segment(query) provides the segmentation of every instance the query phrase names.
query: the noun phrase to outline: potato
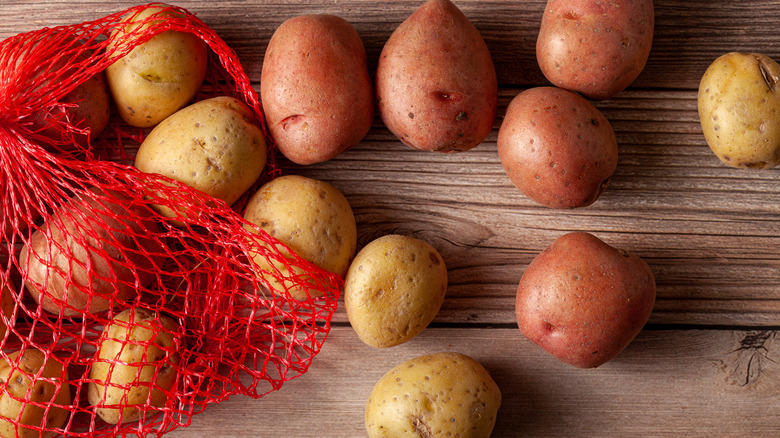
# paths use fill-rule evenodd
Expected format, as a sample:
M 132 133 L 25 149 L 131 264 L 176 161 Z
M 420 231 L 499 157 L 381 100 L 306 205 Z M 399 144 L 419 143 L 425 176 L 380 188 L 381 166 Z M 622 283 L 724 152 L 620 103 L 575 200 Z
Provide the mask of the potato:
M 361 38 L 349 22 L 334 15 L 304 15 L 287 20 L 275 31 L 268 44 L 263 63 L 260 86 L 261 97 L 270 132 L 282 154 L 295 163 L 307 165 L 329 160 L 360 142 L 370 129 L 374 118 L 374 99 L 372 83 L 369 76 L 365 51 Z
M 348 201 L 338 189 L 326 182 L 294 175 L 278 177 L 263 185 L 249 200 L 244 213 L 245 220 L 263 230 L 287 246 L 299 256 L 325 270 L 343 277 L 346 273 L 350 263 L 355 254 L 357 242 L 357 232 L 355 219 Z M 323 291 L 292 283 L 292 277 L 304 275 L 304 270 L 275 260 L 268 260 L 261 252 L 251 255 L 260 270 L 268 271 L 271 275 L 258 271 L 276 291 L 287 290 L 294 299 L 302 301 L 323 296 Z M 282 247 L 277 247 L 287 259 L 293 260 L 294 256 Z M 247 230 L 257 232 L 253 226 L 246 225 Z
M 595 106 L 580 96 L 565 90 L 553 87 L 537 87 L 521 92 L 511 101 L 499 130 L 497 145 L 500 161 L 513 184 L 522 192 L 534 201 L 547 207 L 561 209 L 587 206 L 596 201 L 605 190 L 617 166 L 618 149 L 615 135 L 608 121 Z
M 65 96 L 60 102 L 69 105 L 65 110 L 57 109 L 50 113 L 37 113 L 34 122 L 34 126 L 46 126 L 46 120 L 58 117 L 58 113 L 66 113 L 63 117 L 68 119 L 78 129 L 86 130 L 86 133 L 73 131 L 73 137 L 76 143 L 84 147 L 91 143 L 107 126 L 110 118 L 110 101 L 104 72 L 100 72 L 91 77 Z M 68 135 L 52 127 L 42 129 L 41 133 L 57 141 L 67 141 Z M 61 145 L 67 150 L 68 143 Z
M 416 336 L 426 328 L 438 313 L 445 297 L 447 285 L 447 269 L 441 256 L 428 242 L 408 236 L 396 235 L 387 235 L 372 241 L 357 254 L 347 273 L 344 289 L 344 301 L 348 319 L 361 341 L 374 347 L 387 348 L 406 342 Z
M 170 392 L 177 379 L 177 369 L 181 359 L 178 338 L 180 327 L 172 319 L 141 308 L 129 308 L 116 315 L 104 329 L 97 346 L 96 357 L 91 366 L 87 391 L 89 404 L 96 407 L 95 413 L 107 423 L 114 424 L 147 419 L 156 414 L 157 408 L 165 406 Z
M 777 83 L 780 78 L 780 65 L 764 54 L 731 52 L 719 57 L 708 67 L 701 80 L 698 92 L 698 109 L 702 130 L 707 143 L 716 156 L 725 164 L 738 168 L 767 169 L 777 166 L 780 162 L 780 88 Z
M 184 106 L 191 101 L 201 86 L 205 77 L 208 61 L 208 48 L 205 42 L 194 34 L 170 30 L 156 35 L 149 40 L 133 48 L 128 54 L 121 56 L 121 51 L 115 55 L 118 59 L 106 69 L 106 77 L 119 114 L 128 124 L 138 127 L 152 127 Z M 121 23 L 111 32 L 107 51 L 121 49 L 132 42 L 145 29 L 157 19 L 176 16 L 177 12 L 164 5 L 145 8 L 140 12 L 124 17 Z
M 0 198 L 0 203 L 4 208 L 3 210 L 4 216 L 0 212 L 0 242 L 11 240 L 13 235 L 16 234 L 16 241 L 19 242 L 19 235 L 24 233 L 30 225 L 39 219 L 41 215 L 33 200 L 22 194 L 29 190 L 34 190 L 30 187 L 37 185 L 37 181 L 31 180 L 23 184 L 16 185 L 7 179 L 0 179 L 0 193 L 6 194 Z
M 75 196 L 47 219 L 43 226 L 35 231 L 20 252 L 19 265 L 29 292 L 44 310 L 56 314 L 74 316 L 105 311 L 121 300 L 132 300 L 139 292 L 139 288 L 147 286 L 156 278 L 154 270 L 163 263 L 164 248 L 155 235 L 159 230 L 157 224 L 150 218 L 151 211 L 131 202 L 129 196 L 116 192 L 105 193 L 97 188 L 85 194 Z
M 591 99 L 598 100 L 612 97 L 630 85 L 641 73 L 648 59 L 652 44 L 654 28 L 654 9 L 652 0 L 595 1 L 591 0 L 548 0 L 542 19 L 536 46 L 536 54 L 539 66 L 545 76 L 553 85 L 577 92 Z
M 521 277 L 516 296 L 516 315 L 519 328 L 526 337 L 562 362 L 583 368 L 598 367 L 618 355 L 639 333 L 649 318 L 655 302 L 656 288 L 654 277 L 648 265 L 639 257 L 611 246 L 588 232 L 571 232 L 560 237 L 533 259 Z
M 70 92 L 60 99 L 59 103 L 64 105 L 40 110 L 32 114 L 30 130 L 36 133 L 52 139 L 57 146 L 65 150 L 72 149 L 75 144 L 85 148 L 107 127 L 110 117 L 110 99 L 104 71 L 95 74 L 77 86 Z M 53 78 L 52 81 L 66 81 L 74 72 L 75 67 L 67 67 L 75 62 L 82 62 L 89 55 L 85 53 L 74 60 L 66 57 L 56 61 L 50 70 L 63 70 L 62 77 Z M 65 131 L 58 127 L 53 126 L 52 123 L 59 124 L 70 123 L 75 130 Z M 73 50 L 77 50 L 77 46 L 84 43 L 80 41 L 76 41 L 71 38 L 64 41 L 70 41 Z M 24 51 L 16 63 L 18 68 L 24 68 Z M 43 88 L 53 86 L 49 81 L 44 81 L 36 88 Z M 31 81 L 40 82 L 39 77 L 44 71 L 36 73 Z M 76 143 L 71 145 L 69 134 Z M 51 73 L 48 68 L 45 73 Z M 77 130 L 84 130 L 87 132 L 81 132 Z
M 371 392 L 365 411 L 365 423 L 369 438 L 397 438 L 440 437 L 489 438 L 494 427 L 501 400 L 500 389 L 485 368 L 477 361 L 466 355 L 453 352 L 440 352 L 411 359 L 393 368 L 377 382 Z
M 2 286 L 2 290 L 0 292 L 0 312 L 4 315 L 5 319 L 0 316 L 0 341 L 3 339 L 9 327 L 13 327 L 15 323 L 14 309 L 16 305 L 16 302 L 13 294 L 15 289 L 14 285 L 8 277 L 6 284 Z M 0 281 L 1 283 L 4 273 L 0 269 Z M 5 324 L 7 320 L 9 324 Z
M 262 174 L 266 161 L 266 141 L 255 115 L 247 105 L 233 97 L 219 96 L 200 101 L 178 111 L 154 128 L 140 146 L 135 159 L 135 166 L 142 172 L 160 174 L 186 184 L 228 204 L 232 204 L 253 185 Z M 166 217 L 188 216 L 186 211 L 176 211 L 164 205 L 155 205 L 156 209 Z
M 43 352 L 28 347 L 24 352 L 18 351 L 8 354 L 8 360 L 0 360 L 0 385 L 3 389 L 0 395 L 0 436 L 7 438 L 51 437 L 55 435 L 54 431 L 40 432 L 32 428 L 58 429 L 64 425 L 68 416 L 66 408 L 72 404 L 67 370 L 52 356 L 47 357 Z
M 491 131 L 495 121 L 497 106 L 497 78 L 491 55 L 479 32 L 464 14 L 448 0 L 428 0 L 393 32 L 381 52 L 376 71 L 376 89 L 379 115 L 385 124 L 401 141 L 415 149 L 443 152 L 466 151 L 481 143 Z

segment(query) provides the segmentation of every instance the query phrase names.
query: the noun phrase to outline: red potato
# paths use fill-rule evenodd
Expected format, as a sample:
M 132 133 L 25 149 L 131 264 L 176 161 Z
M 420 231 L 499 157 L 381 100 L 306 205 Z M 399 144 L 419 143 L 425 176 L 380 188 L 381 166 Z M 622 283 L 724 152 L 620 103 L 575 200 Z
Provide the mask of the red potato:
M 9 328 L 15 326 L 14 309 L 16 306 L 14 295 L 15 286 L 8 277 L 5 285 L 0 288 L 0 311 L 5 316 L 0 318 L 0 340 L 2 340 Z M 1 269 L 0 271 L 0 282 L 5 274 Z
M 0 242 L 4 241 L 10 241 L 14 233 L 22 233 L 35 221 L 40 217 L 39 211 L 33 206 L 29 204 L 25 205 L 25 201 L 20 199 L 19 191 L 16 187 L 10 186 L 2 181 L 0 181 L 0 193 L 5 193 L 5 195 L 0 201 L 5 208 L 6 216 L 0 218 Z
M 482 142 L 491 131 L 495 121 L 497 106 L 497 78 L 491 55 L 479 32 L 464 14 L 448 0 L 429 0 L 396 29 L 385 44 L 378 62 L 376 76 L 376 88 L 379 114 L 389 130 L 410 147 L 427 151 L 450 152 L 469 150 Z
M 580 93 L 588 98 L 596 100 L 609 98 L 626 88 L 638 77 L 647 62 L 652 44 L 654 28 L 654 8 L 652 0 L 548 0 L 541 23 L 536 49 L 538 63 L 545 77 L 554 85 Z
M 654 277 L 648 265 L 639 257 L 611 246 L 591 234 L 583 232 L 573 232 L 561 236 L 535 258 L 526 269 L 518 286 L 516 301 L 516 315 L 519 328 L 527 338 L 563 362 L 582 368 L 593 368 L 608 362 L 624 349 L 639 333 L 649 318 L 655 302 L 656 288 Z
M 61 99 L 61 103 L 70 106 L 62 107 L 55 107 L 49 111 L 42 111 L 34 114 L 32 128 L 45 136 L 50 138 L 59 143 L 64 142 L 65 150 L 70 149 L 67 143 L 69 139 L 68 135 L 69 131 L 78 146 L 86 147 L 107 127 L 110 116 L 110 102 L 105 74 L 101 72 L 91 77 Z M 62 131 L 50 124 L 52 119 L 67 121 L 80 131 L 70 130 Z
M 38 109 L 27 117 L 22 124 L 29 124 L 29 130 L 40 136 L 36 139 L 45 144 L 54 143 L 59 149 L 72 150 L 78 146 L 86 147 L 107 127 L 110 117 L 110 98 L 105 73 L 101 71 L 88 78 L 52 105 Z M 68 67 L 68 63 L 83 62 L 89 56 L 88 52 L 80 53 L 74 60 L 67 57 L 54 60 L 41 60 L 31 56 L 36 50 L 40 50 L 39 45 L 60 44 L 70 44 L 69 50 L 80 50 L 83 43 L 69 36 L 64 37 L 55 33 L 47 39 L 33 42 L 30 47 L 19 53 L 15 65 L 16 73 L 32 71 L 32 75 L 28 79 L 30 84 L 39 83 L 33 88 L 40 89 L 51 87 L 60 82 L 67 82 L 75 72 L 76 67 Z M 51 66 L 44 64 L 49 61 L 53 62 Z M 55 77 L 52 72 L 59 72 Z M 31 67 L 30 62 L 37 63 Z
M 547 207 L 561 209 L 587 206 L 596 201 L 605 190 L 617 166 L 618 148 L 614 133 L 608 121 L 598 109 L 585 99 L 571 92 L 556 87 L 538 87 L 521 92 L 511 101 L 499 130 L 497 146 L 500 160 L 509 178 L 517 188 L 534 201 Z
M 155 236 L 159 230 L 150 213 L 130 203 L 130 198 L 114 191 L 110 198 L 102 199 L 102 192 L 94 189 L 95 197 L 74 197 L 71 202 L 55 212 L 42 226 L 33 233 L 19 254 L 19 266 L 30 294 L 46 312 L 71 316 L 105 311 L 121 300 L 132 300 L 138 292 L 138 287 L 148 286 L 156 277 L 152 271 L 153 267 L 162 265 L 164 250 Z
M 304 15 L 287 20 L 275 31 L 268 45 L 263 64 L 261 78 L 261 96 L 270 132 L 282 154 L 295 163 L 307 165 L 330 160 L 360 142 L 370 129 L 374 118 L 374 96 L 363 43 L 358 33 L 350 23 L 339 17 L 331 15 Z

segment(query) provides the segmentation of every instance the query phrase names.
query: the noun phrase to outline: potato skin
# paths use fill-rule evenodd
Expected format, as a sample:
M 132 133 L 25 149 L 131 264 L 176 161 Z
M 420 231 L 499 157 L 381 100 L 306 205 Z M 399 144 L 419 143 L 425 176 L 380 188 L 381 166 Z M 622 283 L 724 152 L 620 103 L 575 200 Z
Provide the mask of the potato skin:
M 181 359 L 180 353 L 174 349 L 180 347 L 176 341 L 179 325 L 170 318 L 156 315 L 152 312 L 141 308 L 131 308 L 118 313 L 105 328 L 97 346 L 96 358 L 90 371 L 87 392 L 90 405 L 95 406 L 97 415 L 109 424 L 137 421 L 145 410 L 145 419 L 156 413 L 154 407 L 164 407 L 168 398 L 166 391 L 170 391 L 177 379 L 177 366 Z M 121 404 L 123 408 L 108 406 Z
M 132 49 L 128 54 L 118 59 L 106 69 L 106 78 L 120 116 L 129 124 L 136 127 L 152 127 L 187 104 L 195 95 L 204 80 L 208 62 L 208 49 L 205 42 L 193 34 L 177 31 L 164 31 Z M 161 18 L 172 16 L 177 12 L 167 9 L 167 5 L 148 7 L 137 14 L 125 16 L 122 22 L 126 26 L 119 26 L 111 33 L 107 51 L 120 44 L 126 44 L 127 35 L 139 28 L 139 23 L 154 15 Z M 149 27 L 145 23 L 141 28 Z
M 780 78 L 780 65 L 764 54 L 731 52 L 720 56 L 708 67 L 701 80 L 698 92 L 698 111 L 703 134 L 710 148 L 723 163 L 735 168 L 767 169 L 777 166 L 780 162 L 780 90 L 777 83 Z
M 105 76 L 105 72 L 99 72 L 78 86 L 60 100 L 64 104 L 73 105 L 64 109 L 56 108 L 51 112 L 38 111 L 33 115 L 31 129 L 54 140 L 58 146 L 66 150 L 70 149 L 68 134 L 48 125 L 51 119 L 59 118 L 64 121 L 66 117 L 75 128 L 88 130 L 88 135 L 77 132 L 72 132 L 73 138 L 78 145 L 85 147 L 91 143 L 107 126 L 110 118 L 110 100 Z
M 130 198 L 118 192 L 112 192 L 110 196 L 118 200 L 110 203 L 96 198 L 104 192 L 93 188 L 94 197 L 88 193 L 80 199 L 75 197 L 52 215 L 41 228 L 35 231 L 20 252 L 19 261 L 20 270 L 26 274 L 26 286 L 31 295 L 42 308 L 50 313 L 71 316 L 101 312 L 116 304 L 115 299 L 131 300 L 140 292 L 134 287 L 136 274 L 141 287 L 149 285 L 156 277 L 151 271 L 163 263 L 163 249 L 160 242 L 153 236 L 159 231 L 158 225 L 151 218 L 150 212 L 140 207 L 122 203 L 125 199 L 129 204 Z M 87 207 L 99 212 L 94 221 L 106 223 L 106 228 L 98 227 L 97 223 L 85 222 L 79 214 L 94 215 Z M 128 215 L 137 215 L 143 219 L 131 220 Z M 138 253 L 148 252 L 149 258 Z M 129 266 L 136 266 L 135 274 Z M 47 292 L 40 293 L 43 286 Z
M 517 290 L 516 311 L 518 327 L 527 338 L 563 362 L 581 368 L 594 368 L 606 363 L 618 354 L 635 338 L 649 318 L 655 302 L 656 288 L 654 277 L 648 265 L 638 256 L 613 247 L 591 234 L 584 232 L 571 232 L 560 237 L 533 259 L 523 274 Z
M 400 25 L 389 38 L 381 52 L 376 71 L 376 89 L 379 114 L 388 129 L 407 145 L 418 150 L 445 152 L 466 151 L 481 143 L 493 129 L 497 108 L 497 78 L 491 55 L 480 33 L 463 13 L 450 0 L 429 0 Z
M 105 72 L 101 71 L 95 74 L 77 86 L 58 101 L 69 106 L 63 107 L 55 107 L 34 112 L 30 117 L 30 130 L 53 140 L 58 148 L 65 150 L 72 150 L 76 145 L 85 147 L 101 133 L 108 124 L 110 116 L 110 101 Z M 53 71 L 62 70 L 62 76 L 41 82 L 40 76 L 45 72 L 37 72 L 29 81 L 40 83 L 35 87 L 38 89 L 51 86 L 51 81 L 58 81 L 68 80 L 75 67 L 66 67 L 70 63 L 83 61 L 89 55 L 85 52 L 75 60 L 64 58 L 59 60 L 49 69 L 44 73 L 49 74 Z M 68 122 L 78 129 L 88 130 L 88 134 L 74 131 L 67 133 L 51 125 L 52 120 L 57 120 L 57 124 Z M 25 62 L 24 57 L 29 56 L 29 52 L 21 52 L 16 64 L 17 70 Z M 72 38 L 66 38 L 73 50 L 78 50 L 77 46 L 84 44 Z M 33 42 L 31 52 L 40 44 L 48 44 L 46 40 Z
M 0 242 L 6 241 L 10 241 L 13 235 L 23 233 L 30 225 L 40 217 L 40 213 L 34 205 L 28 205 L 33 202 L 23 200 L 23 196 L 20 194 L 22 190 L 18 187 L 8 184 L 8 182 L 0 180 L 0 193 L 7 193 L 2 202 L 7 202 L 6 206 L 9 210 L 4 218 L 0 219 Z M 12 207 L 14 197 L 19 205 Z M 19 241 L 18 235 L 16 240 Z
M 362 342 L 378 348 L 388 348 L 404 343 L 416 336 L 426 328 L 438 313 L 444 300 L 447 286 L 447 270 L 441 255 L 429 243 L 413 237 L 393 234 L 377 238 L 364 247 L 355 257 L 347 273 L 344 289 L 344 301 L 348 319 Z
M 53 357 L 46 358 L 44 353 L 36 349 L 28 348 L 19 360 L 18 368 L 12 365 L 23 352 L 17 351 L 8 355 L 10 361 L 0 360 L 0 381 L 9 383 L 0 395 L 0 437 L 13 438 L 53 437 L 55 432 L 40 432 L 23 426 L 41 427 L 45 426 L 48 430 L 62 427 L 67 419 L 68 412 L 64 407 L 72 405 L 67 370 Z M 28 390 L 31 386 L 30 393 L 31 401 L 49 405 L 47 414 L 45 408 L 16 400 L 10 396 L 28 401 Z M 21 428 L 5 418 L 15 419 L 20 415 Z M 40 380 L 34 377 L 43 366 Z M 53 381 L 60 385 L 59 391 Z M 52 379 L 47 381 L 42 378 Z
M 77 143 L 85 147 L 97 137 L 107 127 L 110 117 L 110 102 L 109 93 L 105 76 L 105 72 L 99 72 L 77 87 L 62 99 L 63 103 L 75 105 L 66 109 L 67 116 L 78 129 L 88 129 L 88 134 L 73 133 Z M 43 132 L 56 140 L 64 140 L 68 137 L 50 128 Z M 54 115 L 39 115 L 37 116 L 46 119 Z
M 537 203 L 552 208 L 561 209 L 587 206 L 596 201 L 605 190 L 617 166 L 618 150 L 616 138 L 609 122 L 598 109 L 585 99 L 569 91 L 553 87 L 537 87 L 521 92 L 511 101 L 499 130 L 497 146 L 500 160 L 509 178 L 518 189 Z
M 215 198 L 220 199 L 229 205 L 237 201 L 261 176 L 266 164 L 267 154 L 265 137 L 251 109 L 238 99 L 226 96 L 219 96 L 197 102 L 176 112 L 154 128 L 140 146 L 135 159 L 135 166 L 142 172 L 160 174 L 186 184 Z M 173 217 L 180 213 L 186 217 L 187 211 L 175 212 L 167 206 L 155 205 L 156 209 L 166 217 Z
M 15 323 L 13 312 L 16 305 L 12 290 L 16 288 L 9 278 L 7 282 L 0 292 L 0 311 L 10 323 L 11 328 Z M 0 340 L 3 339 L 9 327 L 1 317 L 0 320 Z M 1 269 L 0 271 L 0 279 L 4 274 Z
M 466 355 L 453 352 L 441 352 L 414 358 L 398 365 L 385 374 L 375 385 L 371 392 L 365 411 L 365 423 L 369 438 L 408 438 L 433 437 L 489 438 L 494 427 L 501 402 L 500 389 L 485 368 L 477 361 Z
M 325 270 L 344 277 L 355 254 L 357 242 L 356 221 L 348 201 L 337 188 L 326 182 L 295 175 L 284 175 L 276 178 L 265 184 L 250 198 L 245 209 L 244 218 L 287 246 L 299 256 Z M 323 292 L 314 288 L 307 290 L 284 279 L 262 273 L 276 291 L 288 290 L 293 298 L 302 301 L 323 296 Z M 252 254 L 259 268 L 272 272 L 279 270 L 285 275 L 304 275 L 303 269 L 294 266 L 292 272 L 281 261 L 267 260 L 263 254 Z M 285 258 L 291 259 L 295 256 L 278 246 Z M 251 225 L 245 227 L 252 232 L 257 232 Z
M 265 114 L 270 132 L 282 154 L 295 163 L 307 165 L 329 160 L 360 142 L 368 132 L 374 119 L 374 100 L 373 87 L 368 71 L 365 48 L 359 35 L 352 25 L 340 17 L 322 14 L 298 16 L 283 22 L 270 39 L 263 61 L 260 90 Z
M 629 86 L 643 70 L 651 50 L 654 28 L 654 9 L 652 0 L 629 0 L 607 1 L 583 0 L 548 0 L 541 23 L 536 49 L 538 63 L 544 75 L 553 85 L 580 93 L 590 99 L 599 100 L 611 97 Z

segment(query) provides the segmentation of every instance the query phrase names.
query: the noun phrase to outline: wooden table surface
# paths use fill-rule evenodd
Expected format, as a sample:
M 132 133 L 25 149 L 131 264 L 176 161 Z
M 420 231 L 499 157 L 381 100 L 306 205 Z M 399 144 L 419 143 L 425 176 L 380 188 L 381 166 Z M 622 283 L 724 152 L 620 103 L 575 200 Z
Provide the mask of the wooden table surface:
M 780 426 L 780 171 L 728 169 L 711 153 L 702 136 L 696 108 L 697 83 L 711 61 L 729 51 L 755 51 L 780 60 L 780 1 L 656 0 L 655 38 L 647 67 L 631 87 L 614 98 L 596 104 L 613 125 L 619 144 L 620 159 L 609 189 L 593 206 L 560 212 L 536 205 L 514 188 L 504 172 L 496 151 L 496 133 L 509 100 L 524 88 L 547 84 L 536 63 L 535 42 L 545 0 L 484 1 L 456 0 L 457 4 L 479 29 L 491 50 L 500 83 L 500 107 L 494 130 L 485 142 L 469 152 L 447 155 L 415 151 L 398 142 L 378 119 L 361 144 L 329 162 L 301 168 L 281 158 L 283 171 L 329 181 L 347 195 L 358 221 L 359 247 L 386 233 L 403 233 L 427 240 L 439 250 L 448 266 L 449 286 L 442 310 L 428 329 L 408 343 L 382 351 L 362 344 L 352 330 L 340 302 L 329 338 L 307 373 L 259 400 L 236 395 L 192 418 L 192 424 L 166 435 L 173 437 L 365 437 L 363 410 L 373 384 L 394 365 L 418 355 L 448 350 L 467 354 L 480 361 L 499 384 L 503 397 L 494 437 L 715 436 L 777 436 Z M 658 299 L 648 325 L 621 355 L 596 370 L 581 370 L 560 363 L 523 338 L 514 321 L 514 299 L 517 282 L 533 257 L 562 233 L 577 230 L 590 231 L 613 245 L 635 252 L 648 262 L 657 279 Z M 417 0 L 371 1 L 367 0 L 183 1 L 173 2 L 194 12 L 235 49 L 257 91 L 265 46 L 276 27 L 287 18 L 306 13 L 335 13 L 351 22 L 365 41 L 372 76 L 380 50 L 392 31 L 423 2 Z M 136 4 L 128 1 L 86 0 L 0 1 L 0 38 L 40 28 L 91 20 Z

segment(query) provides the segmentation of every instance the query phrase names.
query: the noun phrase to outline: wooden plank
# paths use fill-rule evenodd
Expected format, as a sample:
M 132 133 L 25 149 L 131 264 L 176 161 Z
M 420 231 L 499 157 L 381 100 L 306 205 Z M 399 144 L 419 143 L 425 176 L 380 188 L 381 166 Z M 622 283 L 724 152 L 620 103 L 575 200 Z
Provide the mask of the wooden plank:
M 645 70 L 632 88 L 656 88 L 695 89 L 706 66 L 722 53 L 735 50 L 763 52 L 772 57 L 780 58 L 780 35 L 767 30 L 773 27 L 777 4 L 775 0 L 759 0 L 747 2 L 715 2 L 700 0 L 655 0 L 656 22 L 653 48 Z M 222 36 L 239 54 L 251 78 L 258 81 L 265 46 L 276 27 L 284 20 L 296 15 L 311 13 L 326 13 L 337 14 L 352 22 L 364 40 L 372 67 L 375 63 L 382 46 L 391 32 L 423 2 L 416 0 L 398 0 L 391 2 L 378 2 L 367 0 L 346 0 L 224 1 L 182 0 L 174 3 L 196 13 Z M 546 83 L 536 63 L 535 42 L 546 0 L 505 0 L 501 1 L 459 0 L 455 2 L 482 33 L 494 58 L 500 83 L 521 85 Z M 34 2 L 23 0 L 5 0 L 0 11 L 0 38 L 46 26 L 69 24 L 93 19 L 139 3 L 130 1 L 79 1 L 49 0 Z
M 422 153 L 405 147 L 377 120 L 367 138 L 352 150 L 327 163 L 303 168 L 280 159 L 284 171 L 330 181 L 346 194 L 358 218 L 360 246 L 388 232 L 408 233 L 428 240 L 441 251 L 448 266 L 450 285 L 444 306 L 431 327 L 409 343 L 383 351 L 362 345 L 355 335 L 340 304 L 331 335 L 309 372 L 262 399 L 232 398 L 194 417 L 191 425 L 167 435 L 174 437 L 292 436 L 297 437 L 364 437 L 363 410 L 370 389 L 382 374 L 405 359 L 442 350 L 457 350 L 481 361 L 500 385 L 504 398 L 494 436 L 582 437 L 625 436 L 775 436 L 780 420 L 775 403 L 780 384 L 777 357 L 780 320 L 780 225 L 778 203 L 780 173 L 776 170 L 752 171 L 725 168 L 706 147 L 698 122 L 695 91 L 706 66 L 719 55 L 732 50 L 759 51 L 780 60 L 780 34 L 773 31 L 780 1 L 727 2 L 656 0 L 656 35 L 648 64 L 632 87 L 613 99 L 596 103 L 613 125 L 620 145 L 619 167 L 606 193 L 597 203 L 585 209 L 554 211 L 533 204 L 511 185 L 496 155 L 496 137 L 507 103 L 524 88 L 547 84 L 536 64 L 534 44 L 545 0 L 455 1 L 484 35 L 495 61 L 501 85 L 499 116 L 487 141 L 468 153 L 449 155 Z M 658 300 L 648 326 L 620 357 L 595 370 L 580 370 L 562 364 L 525 340 L 514 325 L 514 291 L 527 263 L 557 236 L 571 230 L 591 231 L 617 246 L 636 252 L 648 261 L 658 281 Z M 236 50 L 257 90 L 265 47 L 275 28 L 286 18 L 306 13 L 333 13 L 352 21 L 364 40 L 372 73 L 384 42 L 396 26 L 421 4 L 420 0 L 381 2 L 362 0 L 245 0 L 223 1 L 184 0 L 173 2 L 196 13 Z M 0 4 L 0 38 L 35 29 L 91 20 L 139 3 L 134 1 L 6 0 Z
M 513 321 L 514 291 L 524 269 L 534 256 L 565 231 L 590 231 L 612 244 L 640 254 L 651 266 L 657 279 L 659 303 L 651 320 L 656 323 L 780 325 L 774 301 L 780 298 L 780 224 L 777 220 L 777 206 L 768 199 L 778 199 L 780 176 L 776 171 L 746 171 L 724 167 L 703 143 L 696 111 L 694 91 L 632 91 L 596 105 L 609 117 L 618 138 L 620 155 L 617 171 L 604 195 L 589 208 L 556 211 L 536 205 L 512 186 L 497 156 L 494 132 L 485 143 L 466 153 L 443 155 L 417 152 L 401 144 L 378 123 L 363 143 L 329 162 L 303 167 L 281 160 L 285 171 L 332 182 L 348 197 L 357 218 L 360 245 L 386 233 L 412 234 L 431 242 L 442 253 L 450 275 L 448 295 L 438 321 L 445 322 L 471 321 L 489 323 Z M 501 96 L 504 103 L 521 90 L 506 89 Z M 343 313 L 336 320 L 345 321 Z
M 780 345 L 777 331 L 671 330 L 645 330 L 616 358 L 599 368 L 584 371 L 562 364 L 525 339 L 517 329 L 454 329 L 430 328 L 408 343 L 389 349 L 380 350 L 361 344 L 350 327 L 334 327 L 325 346 L 306 374 L 285 384 L 281 390 L 258 400 L 241 397 L 232 398 L 193 417 L 192 425 L 166 435 L 172 437 L 294 436 L 299 437 L 365 437 L 363 414 L 370 389 L 384 373 L 402 361 L 421 355 L 441 351 L 455 351 L 469 355 L 483 364 L 502 390 L 502 403 L 493 437 L 605 437 L 653 436 L 658 437 L 703 436 L 733 437 L 774 435 L 780 422 L 780 413 L 776 408 L 776 395 L 780 387 L 780 365 L 775 361 Z
M 696 111 L 696 91 L 671 83 L 653 84 L 664 89 L 631 89 L 610 100 L 596 103 L 613 125 L 621 148 L 618 169 L 605 195 L 590 208 L 556 212 L 533 204 L 511 185 L 498 159 L 494 144 L 506 105 L 522 88 L 501 87 L 500 111 L 493 132 L 483 144 L 468 153 L 453 155 L 420 153 L 401 145 L 377 119 L 373 129 L 362 143 L 333 161 L 303 168 L 280 159 L 285 171 L 330 181 L 346 194 L 357 214 L 361 244 L 388 232 L 410 233 L 433 242 L 442 253 L 450 269 L 450 291 L 438 321 L 496 323 L 512 321 L 513 292 L 525 265 L 542 249 L 563 232 L 577 230 L 591 231 L 613 244 L 637 252 L 652 264 L 659 286 L 659 302 L 651 320 L 656 323 L 780 325 L 776 301 L 780 296 L 780 286 L 777 281 L 780 231 L 776 204 L 780 175 L 775 171 L 746 171 L 724 167 L 705 146 Z M 346 2 L 252 2 L 221 2 L 217 5 L 181 1 L 213 27 L 238 51 L 249 74 L 258 79 L 264 46 L 276 25 L 288 16 L 308 12 L 339 13 L 356 22 L 374 59 L 384 40 L 415 2 L 407 1 L 383 5 L 354 0 Z M 515 45 L 518 26 L 528 35 L 543 6 L 543 2 L 463 2 L 458 2 L 476 21 L 492 29 L 498 71 L 511 72 L 519 70 L 501 55 L 504 51 L 528 59 Z M 34 28 L 71 23 L 114 12 L 133 4 L 128 2 L 90 4 L 84 9 L 68 7 L 63 2 L 9 2 L 0 9 L 0 36 Z M 656 7 L 659 16 L 654 47 L 672 51 L 668 38 L 680 39 L 680 25 L 664 25 L 665 20 L 686 20 L 699 24 L 707 13 L 718 26 L 729 16 L 742 26 L 754 14 L 767 12 L 772 2 L 757 2 L 749 8 L 717 7 L 709 3 L 657 2 Z M 652 76 L 690 81 L 701 73 L 675 71 L 674 60 L 668 73 Z M 714 56 L 712 46 L 691 38 L 693 52 Z M 335 320 L 347 321 L 342 312 Z M 775 38 L 761 33 L 762 40 Z

